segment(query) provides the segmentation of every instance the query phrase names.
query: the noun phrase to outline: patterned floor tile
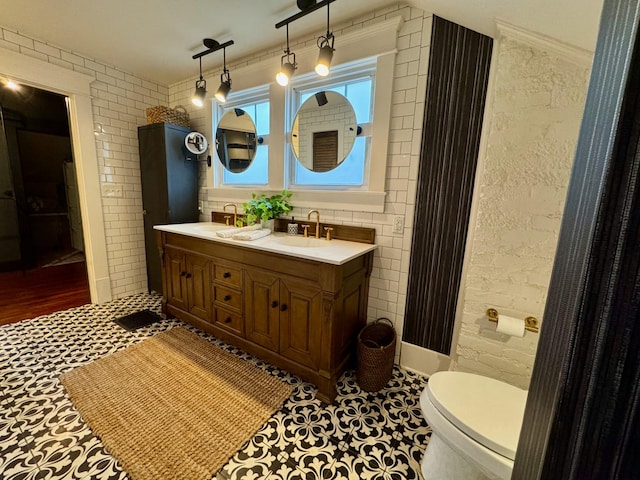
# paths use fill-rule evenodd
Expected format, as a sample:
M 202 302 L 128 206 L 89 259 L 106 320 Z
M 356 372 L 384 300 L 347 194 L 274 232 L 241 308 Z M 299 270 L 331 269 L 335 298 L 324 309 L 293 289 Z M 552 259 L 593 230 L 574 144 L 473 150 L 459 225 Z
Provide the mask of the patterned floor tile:
M 189 329 L 216 345 L 293 386 L 293 394 L 265 424 L 213 477 L 220 480 L 260 480 L 373 479 L 420 478 L 419 463 L 431 431 L 422 418 L 418 401 L 427 380 L 423 376 L 396 367 L 387 386 L 378 392 L 366 392 L 359 387 L 354 371 L 347 371 L 338 383 L 338 398 L 329 406 L 316 399 L 316 387 L 241 350 L 178 320 L 164 318 L 148 327 L 130 333 L 113 322 L 114 318 L 148 308 L 160 314 L 160 296 L 141 294 L 102 305 L 88 305 L 1 327 L 0 386 L 0 479 L 74 479 L 127 480 L 127 475 L 83 421 L 58 380 L 60 374 L 132 345 L 165 330 L 179 326 Z

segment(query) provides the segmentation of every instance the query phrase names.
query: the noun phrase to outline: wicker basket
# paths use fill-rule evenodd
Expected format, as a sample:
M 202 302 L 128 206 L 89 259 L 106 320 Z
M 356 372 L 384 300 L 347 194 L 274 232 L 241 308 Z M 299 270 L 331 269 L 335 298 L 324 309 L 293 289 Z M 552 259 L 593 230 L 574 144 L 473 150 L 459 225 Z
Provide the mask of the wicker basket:
M 165 122 L 189 128 L 189 115 L 184 107 L 178 106 L 174 108 L 170 108 L 165 106 L 155 106 L 155 107 L 146 108 L 147 124 L 161 123 Z
M 389 382 L 392 374 L 396 343 L 396 333 L 392 322 L 386 318 L 379 318 L 374 322 L 364 327 L 358 335 L 357 348 L 357 358 L 356 379 L 361 388 L 366 391 L 373 392 L 380 390 Z

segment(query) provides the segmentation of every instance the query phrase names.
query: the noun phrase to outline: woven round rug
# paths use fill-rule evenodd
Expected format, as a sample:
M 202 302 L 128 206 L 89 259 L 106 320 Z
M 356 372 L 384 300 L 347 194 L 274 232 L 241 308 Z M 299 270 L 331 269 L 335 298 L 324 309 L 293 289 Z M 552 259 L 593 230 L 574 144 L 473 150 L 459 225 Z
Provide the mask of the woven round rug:
M 125 349 L 61 375 L 60 379 L 86 423 L 101 440 L 108 452 L 114 456 L 133 480 L 183 479 L 187 480 L 210 479 L 256 432 L 292 393 L 292 387 L 256 367 L 217 347 L 201 337 L 182 328 L 174 328 Z

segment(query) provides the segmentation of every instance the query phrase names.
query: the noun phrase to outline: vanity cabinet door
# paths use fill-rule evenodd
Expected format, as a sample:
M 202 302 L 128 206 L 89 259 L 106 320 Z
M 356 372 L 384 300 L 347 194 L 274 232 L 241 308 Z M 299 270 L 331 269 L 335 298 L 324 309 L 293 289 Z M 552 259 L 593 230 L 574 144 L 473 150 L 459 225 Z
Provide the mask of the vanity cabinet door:
M 166 293 L 167 299 L 167 303 L 171 305 L 186 311 L 188 310 L 187 280 L 184 275 L 185 269 L 185 256 L 184 252 L 166 246 L 164 259 L 167 291 Z
M 279 291 L 279 277 L 268 272 L 254 269 L 246 269 L 244 273 L 245 293 L 245 338 L 278 353 L 279 345 L 279 316 L 280 312 Z
M 208 320 L 210 316 L 210 268 L 208 258 L 168 247 L 165 250 L 165 265 L 167 289 L 167 303 L 190 313 L 200 318 Z
M 199 255 L 186 254 L 186 267 L 184 275 L 187 285 L 188 307 L 189 312 L 196 316 L 206 320 L 210 319 L 210 263 L 208 259 Z
M 280 325 L 280 354 L 290 359 L 314 369 L 318 369 L 319 363 L 322 329 L 321 328 L 322 320 L 322 292 L 320 286 L 311 282 L 307 282 L 297 279 L 281 277 L 280 284 L 280 315 L 279 319 Z

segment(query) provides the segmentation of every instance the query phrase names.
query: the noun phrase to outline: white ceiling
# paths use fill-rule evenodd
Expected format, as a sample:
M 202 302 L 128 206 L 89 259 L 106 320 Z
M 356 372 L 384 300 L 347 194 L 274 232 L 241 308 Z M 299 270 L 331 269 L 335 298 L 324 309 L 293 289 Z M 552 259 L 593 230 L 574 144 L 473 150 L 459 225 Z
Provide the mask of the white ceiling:
M 274 24 L 300 11 L 293 0 L 0 0 L 0 25 L 54 45 L 65 48 L 149 80 L 166 85 L 197 75 L 199 63 L 190 56 L 203 50 L 202 39 L 208 36 L 222 42 L 234 40 L 235 44 L 227 49 L 227 61 L 231 63 L 251 53 L 284 44 L 285 28 L 276 30 Z M 406 4 L 417 7 L 491 36 L 495 33 L 495 17 L 589 50 L 594 50 L 602 0 L 407 0 Z M 336 25 L 341 22 L 397 3 L 386 0 L 336 0 L 331 6 L 331 23 Z M 290 25 L 290 38 L 294 39 L 325 28 L 326 8 L 308 15 Z M 222 52 L 203 57 L 203 71 L 222 64 Z M 339 49 L 339 37 L 335 46 Z

